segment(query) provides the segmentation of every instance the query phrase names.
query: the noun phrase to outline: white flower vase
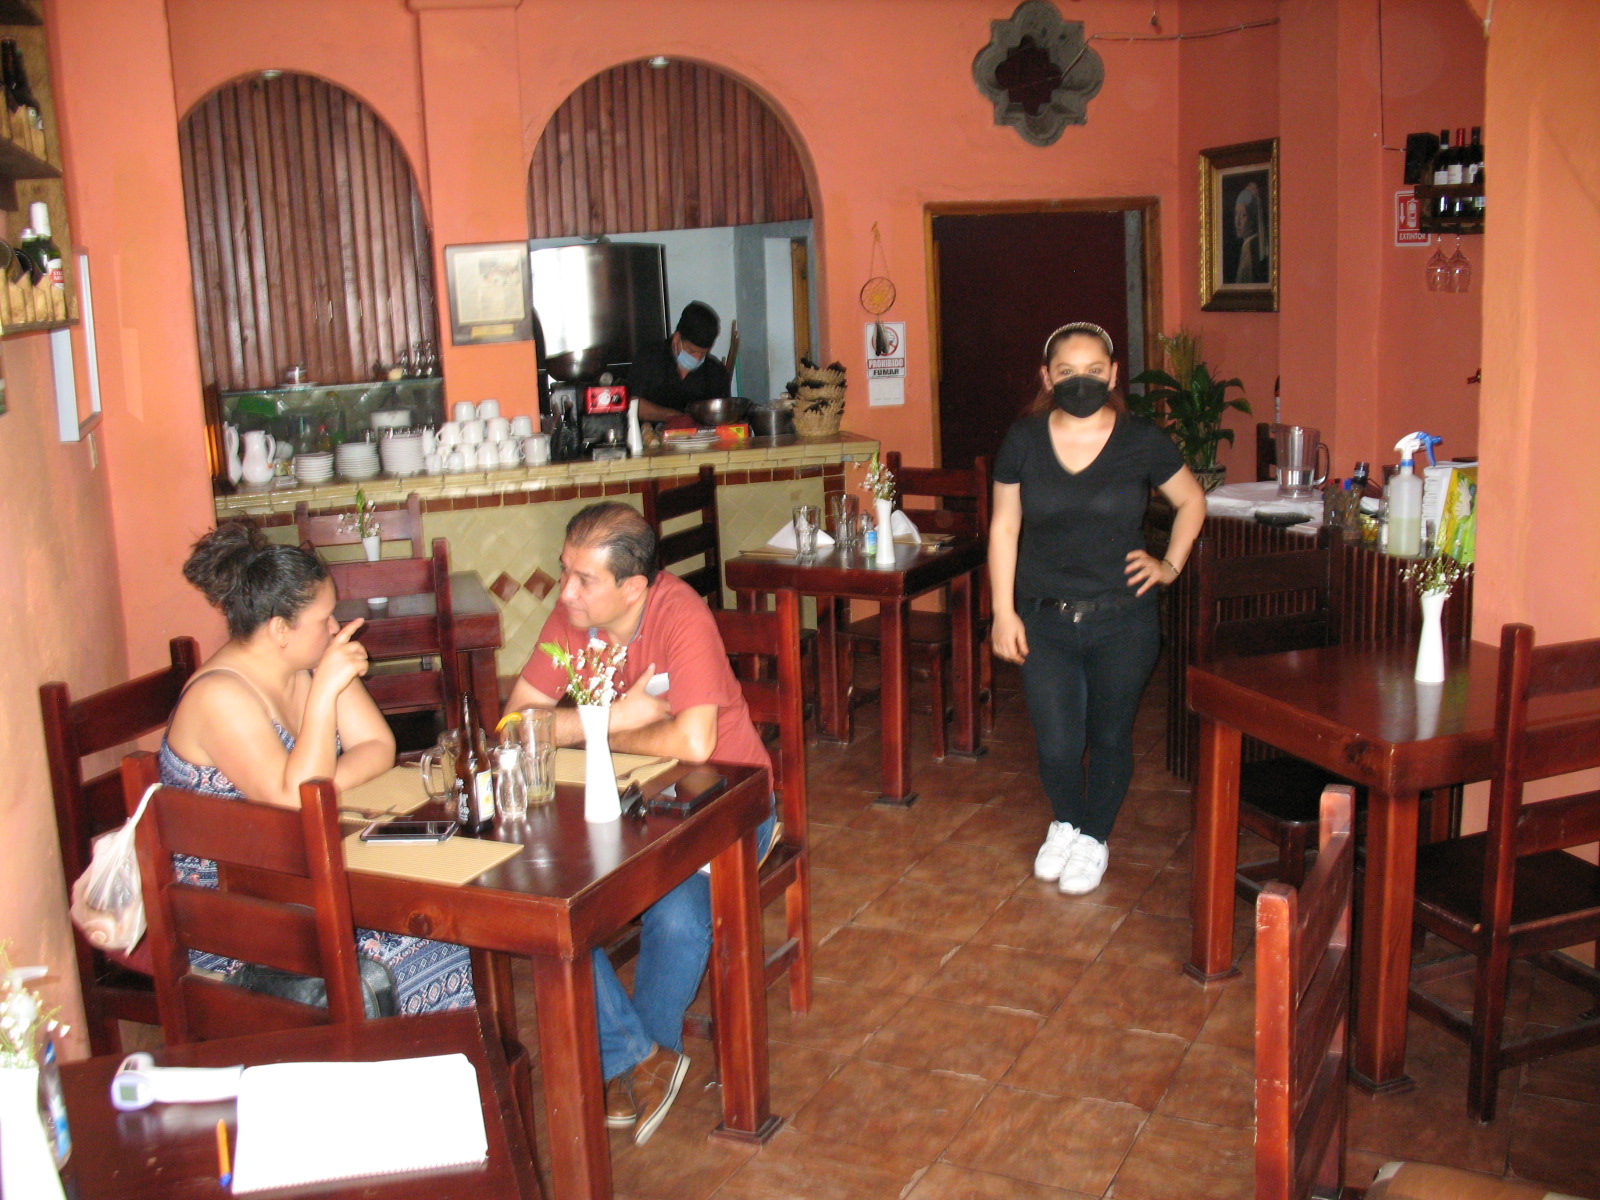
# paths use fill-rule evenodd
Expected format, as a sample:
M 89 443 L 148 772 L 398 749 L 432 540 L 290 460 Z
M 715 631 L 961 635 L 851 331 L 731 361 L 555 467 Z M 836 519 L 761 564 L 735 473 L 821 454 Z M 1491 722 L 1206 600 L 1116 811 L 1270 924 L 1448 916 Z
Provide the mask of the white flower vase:
M 7 1196 L 27 1197 L 31 1200 L 63 1200 L 60 1180 L 39 1111 L 39 1074 L 36 1067 L 0 1067 L 0 1192 Z
M 875 554 L 875 565 L 882 567 L 893 567 L 896 560 L 894 537 L 892 528 L 893 500 L 874 498 L 874 505 L 877 540 Z
M 366 559 L 370 562 L 378 562 L 381 556 L 381 534 L 363 536 L 361 540 Z M 388 600 L 388 596 L 375 596 L 368 599 L 368 604 L 372 606 L 380 606 L 386 604 Z
M 1437 684 L 1446 681 L 1441 617 L 1443 607 L 1449 596 L 1449 591 L 1424 592 L 1419 598 L 1423 619 L 1419 642 L 1414 678 L 1419 683 Z
M 618 820 L 621 815 L 620 799 L 608 742 L 609 706 L 579 704 L 578 708 L 585 744 L 585 819 L 592 823 L 603 823 Z

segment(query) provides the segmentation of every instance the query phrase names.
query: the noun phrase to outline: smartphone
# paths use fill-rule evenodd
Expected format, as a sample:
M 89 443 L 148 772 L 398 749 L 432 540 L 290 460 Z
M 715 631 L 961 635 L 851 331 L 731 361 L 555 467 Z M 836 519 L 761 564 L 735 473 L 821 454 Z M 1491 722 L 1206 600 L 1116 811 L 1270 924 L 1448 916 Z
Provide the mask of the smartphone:
M 392 820 L 387 822 L 375 821 L 366 826 L 360 834 L 360 840 L 371 842 L 439 843 L 445 841 L 455 833 L 458 827 L 455 821 Z
M 693 769 L 652 797 L 649 802 L 649 811 L 655 815 L 686 817 L 722 793 L 728 787 L 725 776 L 703 768 Z

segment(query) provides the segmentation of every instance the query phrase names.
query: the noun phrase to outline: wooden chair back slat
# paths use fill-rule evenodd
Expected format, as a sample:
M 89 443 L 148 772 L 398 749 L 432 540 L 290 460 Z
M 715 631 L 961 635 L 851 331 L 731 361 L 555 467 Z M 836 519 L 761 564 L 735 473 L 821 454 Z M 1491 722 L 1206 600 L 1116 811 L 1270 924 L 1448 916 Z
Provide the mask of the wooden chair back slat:
M 308 502 L 299 502 L 294 510 L 299 544 L 315 547 L 361 544 L 362 539 L 355 531 L 348 514 L 331 513 L 311 515 Z M 423 534 L 421 503 L 419 495 L 414 492 L 408 495 L 403 505 L 397 508 L 379 508 L 374 514 L 380 528 L 380 538 L 384 541 L 408 540 L 410 544 L 410 558 L 426 558 L 427 549 Z
M 971 469 L 903 467 L 899 451 L 887 451 L 884 456 L 884 464 L 894 477 L 897 496 L 903 501 L 908 496 L 936 498 L 942 503 L 937 509 L 905 508 L 906 513 L 921 532 L 986 535 L 989 527 L 992 501 L 990 461 L 986 456 L 977 456 Z
M 676 572 L 715 609 L 722 608 L 722 580 L 719 518 L 714 467 L 702 466 L 693 482 L 668 487 L 659 479 L 647 480 L 641 496 L 642 514 L 658 538 L 657 563 L 662 570 L 669 570 L 686 561 L 703 557 L 703 564 L 691 570 Z M 699 524 L 667 532 L 664 527 L 666 522 L 693 515 L 699 514 Z
M 1322 795 L 1321 853 L 1299 890 L 1281 882 L 1268 883 L 1257 899 L 1256 1056 L 1256 1200 L 1302 1200 L 1313 1193 L 1337 1195 L 1342 1181 L 1347 1025 L 1351 969 L 1349 944 L 1354 871 L 1353 788 L 1331 785 Z
M 115 770 L 85 780 L 82 760 L 163 728 L 200 661 L 199 647 L 192 637 L 176 637 L 169 642 L 170 666 L 75 701 L 66 683 L 52 680 L 39 688 L 41 714 L 65 887 L 69 887 L 89 866 L 92 838 L 120 825 L 126 819 L 119 773 Z M 113 963 L 75 929 L 75 949 L 91 1050 L 98 1055 L 121 1052 L 118 1019 L 150 1023 L 157 1019 L 154 996 L 149 977 Z
M 1528 699 L 1600 689 L 1600 638 L 1533 647 L 1531 656 L 1527 691 Z
M 274 1032 L 329 1024 L 328 1011 L 267 994 L 247 991 L 223 982 L 192 975 L 181 980 L 181 992 L 190 1041 L 197 1042 L 237 1036 L 242 1028 L 257 1032 Z
M 1336 644 L 1339 639 L 1342 599 L 1341 560 L 1329 530 L 1324 530 L 1315 549 L 1271 554 L 1221 555 L 1206 537 L 1197 540 L 1186 573 L 1192 576 L 1197 593 L 1192 641 L 1196 663 L 1231 655 L 1255 655 Z
M 188 951 L 192 948 L 325 978 L 328 1009 L 306 1007 L 297 1023 L 348 1022 L 364 1018 L 351 907 L 338 823 L 336 792 L 330 779 L 301 784 L 299 811 L 169 787 L 155 788 L 138 828 L 137 841 L 154 979 L 163 1031 L 169 1044 L 253 1031 L 258 1019 L 277 1029 L 288 1000 L 264 1005 L 264 997 L 241 988 L 210 989 L 192 983 Z M 235 864 L 248 873 L 286 876 L 295 892 L 312 903 L 286 905 L 234 890 L 229 868 Z M 130 814 L 159 775 L 155 756 L 140 751 L 123 760 L 124 799 Z M 215 891 L 177 882 L 172 865 L 173 854 L 196 854 L 218 862 L 219 886 Z

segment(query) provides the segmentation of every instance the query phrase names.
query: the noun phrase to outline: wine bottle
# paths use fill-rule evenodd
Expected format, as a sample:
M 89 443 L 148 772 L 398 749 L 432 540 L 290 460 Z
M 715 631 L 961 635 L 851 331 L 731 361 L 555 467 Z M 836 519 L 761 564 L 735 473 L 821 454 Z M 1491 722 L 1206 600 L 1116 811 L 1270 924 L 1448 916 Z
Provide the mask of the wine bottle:
M 32 91 L 27 76 L 23 56 L 20 48 L 13 40 L 8 40 L 10 44 L 11 72 L 10 92 L 17 105 L 26 109 L 31 123 L 36 130 L 42 130 L 42 116 L 39 104 Z
M 1455 133 L 1454 147 L 1447 161 L 1446 182 L 1450 185 L 1461 185 L 1464 181 L 1465 155 L 1465 130 L 1458 127 Z
M 13 39 L 4 39 L 0 44 L 0 85 L 3 85 L 4 97 L 8 112 L 15 112 L 20 106 L 15 94 L 15 56 L 16 44 Z
M 1481 127 L 1472 127 L 1466 175 L 1466 181 L 1471 187 L 1473 191 L 1468 203 L 1467 215 L 1481 219 L 1484 205 L 1482 171 L 1484 158 L 1481 137 Z
M 61 252 L 53 240 L 51 232 L 51 221 L 47 202 L 37 201 L 30 204 L 30 219 L 32 223 L 33 241 L 25 246 L 35 261 L 40 263 L 49 289 L 52 314 L 56 319 L 65 319 L 64 273 Z
M 493 825 L 494 809 L 493 773 L 483 730 L 479 723 L 472 693 L 468 691 L 462 694 L 460 744 L 457 760 L 457 819 L 461 832 L 478 836 Z
M 1431 181 L 1436 186 L 1445 186 L 1448 182 L 1449 162 L 1452 154 L 1449 129 L 1442 129 L 1440 136 L 1440 145 L 1431 162 Z M 1435 217 L 1449 215 L 1449 200 L 1443 196 L 1436 196 L 1429 205 L 1429 214 Z
M 48 273 L 48 268 L 35 246 L 36 236 L 32 227 L 23 229 L 16 248 L 17 256 L 27 268 L 30 284 L 38 286 Z

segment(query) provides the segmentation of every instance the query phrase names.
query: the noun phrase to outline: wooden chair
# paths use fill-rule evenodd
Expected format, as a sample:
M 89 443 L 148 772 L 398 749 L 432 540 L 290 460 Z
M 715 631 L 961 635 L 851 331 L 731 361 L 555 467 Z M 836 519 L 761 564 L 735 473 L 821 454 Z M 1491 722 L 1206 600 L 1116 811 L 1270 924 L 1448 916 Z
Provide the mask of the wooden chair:
M 888 451 L 883 462 L 894 477 L 899 498 L 910 496 L 933 497 L 940 501 L 940 507 L 904 509 L 920 532 L 987 535 L 991 510 L 990 462 L 980 455 L 969 470 L 902 467 L 899 451 Z M 945 693 L 945 666 L 952 653 L 953 640 L 950 613 L 911 610 L 907 624 L 907 641 L 912 674 L 928 680 L 933 715 L 932 738 L 934 757 L 943 758 L 946 752 L 945 724 L 949 716 Z M 977 619 L 979 715 L 985 733 L 993 727 L 993 659 L 987 634 L 992 612 L 986 572 L 979 572 L 977 591 Z M 880 617 L 875 614 L 846 625 L 841 640 L 843 654 L 840 675 L 847 683 L 852 679 L 854 651 L 860 646 L 875 651 L 880 638 Z
M 327 566 L 341 601 L 388 597 L 388 605 L 372 610 L 372 619 L 357 633 L 374 665 L 362 682 L 384 715 L 439 711 L 447 727 L 459 726 L 459 708 L 462 685 L 454 625 L 447 540 L 434 539 L 429 557 L 331 563 Z M 491 721 L 495 715 L 484 713 L 482 719 Z
M 296 504 L 295 517 L 299 544 L 313 547 L 360 545 L 362 540 L 352 527 L 347 527 L 348 514 L 331 513 L 311 515 L 307 501 Z M 410 540 L 410 558 L 426 557 L 426 543 L 424 539 L 420 496 L 413 492 L 407 496 L 404 506 L 397 509 L 380 509 L 374 514 L 380 527 L 382 541 Z
M 1416 882 L 1416 921 L 1465 953 L 1414 967 L 1409 999 L 1411 1009 L 1469 1043 L 1468 1110 L 1482 1122 L 1494 1119 L 1500 1070 L 1508 1066 L 1600 1043 L 1600 1002 L 1569 1025 L 1505 1041 L 1505 1007 L 1509 967 L 1520 958 L 1600 998 L 1600 972 L 1556 951 L 1600 938 L 1600 868 L 1564 850 L 1600 840 L 1600 790 L 1523 803 L 1529 782 L 1600 767 L 1600 639 L 1536 646 L 1532 627 L 1507 623 L 1502 631 L 1487 831 L 1432 843 L 1420 849 Z M 1473 1012 L 1464 1013 L 1423 989 L 1422 984 L 1462 969 L 1474 971 Z M 1570 716 L 1545 729 L 1529 725 L 1529 703 L 1544 700 Z
M 334 785 L 329 779 L 302 783 L 300 811 L 169 787 L 157 788 L 138 827 L 137 841 L 160 1022 L 168 1044 L 365 1019 Z M 326 980 L 328 1006 L 324 1009 L 253 991 L 192 972 L 190 948 Z M 125 803 L 130 814 L 159 775 L 156 757 L 141 751 L 124 758 L 122 776 Z M 190 854 L 218 862 L 225 886 L 206 888 L 176 881 L 171 855 Z M 228 890 L 226 872 L 236 867 L 274 880 L 271 899 L 254 885 L 247 891 Z
M 1280 881 L 1266 884 L 1256 901 L 1256 996 L 1255 1175 L 1257 1200 L 1301 1200 L 1312 1195 L 1337 1197 L 1341 1191 L 1345 1135 L 1347 1022 L 1353 966 L 1350 946 L 1354 884 L 1353 789 L 1332 785 L 1320 795 L 1320 849 L 1316 862 L 1298 889 Z
M 1273 423 L 1268 422 L 1258 422 L 1256 426 L 1256 481 L 1266 481 L 1276 479 L 1276 448 Z
M 714 467 L 701 466 L 696 482 L 664 488 L 660 479 L 648 479 L 641 495 L 643 516 L 655 532 L 658 542 L 657 561 L 662 570 L 681 562 L 703 557 L 702 566 L 682 575 L 683 580 L 706 599 L 713 609 L 723 608 L 719 521 Z M 699 513 L 700 523 L 668 533 L 664 528 L 666 522 Z
M 132 741 L 165 726 L 183 689 L 201 661 L 195 639 L 181 636 L 169 642 L 171 666 L 75 701 L 64 681 L 47 682 L 38 689 L 65 882 L 68 887 L 89 867 L 92 838 L 122 824 L 125 818 L 119 772 L 114 768 L 86 781 L 83 776 L 83 758 Z M 92 1053 L 121 1053 L 118 1019 L 154 1025 L 159 1021 L 152 980 L 148 974 L 109 957 L 76 931 L 78 971 Z
M 1192 641 L 1196 663 L 1227 656 L 1256 655 L 1337 643 L 1342 599 L 1341 559 L 1331 531 L 1324 531 L 1315 548 L 1276 554 L 1229 556 L 1216 555 L 1205 537 L 1196 542 L 1188 564 L 1198 590 Z M 1236 878 L 1237 892 L 1247 900 L 1259 891 L 1263 880 L 1277 878 L 1297 887 L 1304 877 L 1306 858 L 1319 824 L 1321 791 L 1330 783 L 1348 783 L 1297 758 L 1275 757 L 1244 763 L 1240 781 L 1240 823 L 1244 828 L 1277 844 L 1277 859 L 1240 864 Z

